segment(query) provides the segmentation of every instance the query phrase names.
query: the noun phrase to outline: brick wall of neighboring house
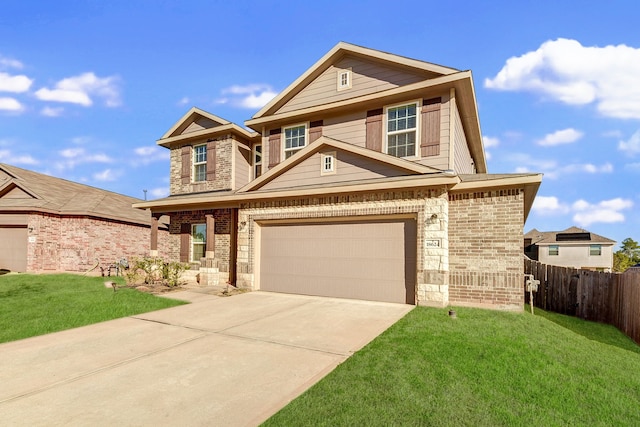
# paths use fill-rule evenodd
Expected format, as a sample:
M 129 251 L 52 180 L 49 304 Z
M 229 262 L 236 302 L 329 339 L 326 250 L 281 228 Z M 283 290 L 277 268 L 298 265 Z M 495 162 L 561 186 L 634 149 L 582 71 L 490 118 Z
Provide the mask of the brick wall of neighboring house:
M 228 273 L 229 269 L 231 229 L 231 209 L 217 209 L 213 210 L 201 210 L 171 213 L 171 223 L 169 227 L 169 241 L 168 256 L 171 261 L 180 261 L 180 239 L 182 224 L 201 224 L 206 223 L 206 214 L 213 214 L 215 222 L 215 258 L 220 272 Z
M 194 183 L 190 182 L 186 184 L 182 184 L 182 146 L 175 147 L 171 149 L 170 158 L 170 194 L 184 194 L 197 192 L 221 190 L 231 189 L 232 183 L 232 162 L 233 140 L 232 135 L 226 135 L 215 140 L 216 153 L 215 166 L 215 179 L 212 181 L 206 181 Z M 198 145 L 206 141 L 186 144 L 191 146 Z M 189 161 L 193 161 L 192 155 Z M 193 173 L 193 167 L 190 172 Z
M 258 240 L 258 226 L 255 221 L 289 219 L 314 219 L 334 217 L 342 217 L 354 220 L 368 216 L 415 215 L 417 222 L 417 302 L 442 306 L 447 304 L 448 268 L 447 202 L 446 193 L 442 190 L 429 190 L 387 191 L 365 194 L 305 198 L 296 200 L 253 202 L 241 205 L 238 218 L 237 284 L 241 287 L 255 288 L 255 270 Z M 427 246 L 428 242 L 439 241 L 438 247 Z
M 468 305 L 515 310 L 523 310 L 523 235 L 522 226 L 524 206 L 524 191 L 520 189 L 507 189 L 503 190 L 449 194 L 449 261 L 450 273 L 449 300 L 452 305 Z
M 150 226 L 135 225 L 114 221 L 76 216 L 60 216 L 45 214 L 30 214 L 29 219 L 29 234 L 27 271 L 32 272 L 57 271 L 84 272 L 93 269 L 94 273 L 100 271 L 99 267 L 105 268 L 123 258 L 130 260 L 135 257 L 141 257 L 149 255 Z M 158 243 L 166 241 L 166 237 L 160 237 Z M 166 235 L 168 231 L 161 231 L 160 236 Z

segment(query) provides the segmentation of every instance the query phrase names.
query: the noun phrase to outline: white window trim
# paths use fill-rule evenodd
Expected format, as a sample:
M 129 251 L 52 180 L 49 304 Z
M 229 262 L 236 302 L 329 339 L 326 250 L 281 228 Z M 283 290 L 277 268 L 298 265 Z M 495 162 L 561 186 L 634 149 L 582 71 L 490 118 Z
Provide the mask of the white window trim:
M 548 248 L 548 256 L 559 256 L 560 254 L 560 245 L 549 245 Z M 552 247 L 557 249 L 557 253 L 553 254 L 551 253 L 551 249 Z
M 589 256 L 602 256 L 602 245 L 600 244 L 590 244 L 589 247 Z M 599 254 L 592 254 L 591 252 L 591 248 L 596 246 L 599 247 Z
M 206 167 L 207 159 L 206 161 L 207 153 L 207 144 L 197 144 L 199 145 L 194 145 L 192 151 L 192 182 L 202 182 L 206 181 Z M 205 178 L 202 180 L 196 180 L 196 167 L 200 165 L 205 165 Z M 204 147 L 205 153 L 205 161 L 203 162 L 196 162 L 196 152 L 198 147 Z
M 263 166 L 263 156 L 264 154 L 262 150 L 263 144 L 261 143 L 257 143 L 259 144 L 255 144 L 252 150 L 253 175 L 253 179 L 257 179 L 256 172 L 256 166 Z M 256 160 L 257 156 L 257 147 L 261 148 L 260 156 L 260 160 L 258 163 Z
M 353 76 L 351 67 L 344 69 L 338 69 L 337 72 L 337 91 L 340 91 L 350 89 L 352 86 L 352 76 Z M 345 75 L 346 73 L 347 79 L 347 84 L 342 84 L 342 76 Z
M 422 99 L 414 99 L 416 100 L 411 100 L 401 103 L 390 105 L 384 107 L 383 126 L 383 141 L 384 153 L 388 154 L 388 110 L 394 108 L 415 104 L 416 106 L 416 136 L 415 151 L 413 155 L 407 156 L 401 158 L 408 159 L 414 159 L 419 158 L 421 139 L 421 121 Z
M 335 174 L 337 167 L 336 162 L 337 160 L 336 151 L 321 153 L 320 160 L 321 160 L 320 165 L 320 171 L 321 175 L 328 175 Z M 325 163 L 327 158 L 331 158 L 331 169 L 327 170 L 325 167 L 327 163 Z
M 286 153 L 292 151 L 297 152 L 305 148 L 309 145 L 309 122 L 303 122 L 305 123 L 300 123 L 288 126 L 282 127 L 281 132 L 281 147 L 282 145 L 281 153 L 281 157 L 282 161 L 287 160 Z M 304 126 L 305 130 L 304 133 L 304 137 L 305 145 L 301 147 L 292 148 L 286 149 L 286 129 L 296 128 Z
M 190 258 L 192 262 L 198 262 L 201 260 L 199 259 L 194 259 L 195 254 L 194 247 L 196 245 L 200 245 L 204 246 L 205 251 L 201 252 L 206 256 L 206 234 L 207 232 L 206 227 L 206 223 L 194 223 L 196 224 L 191 224 L 191 233 L 190 237 L 191 242 L 190 249 Z M 196 243 L 193 238 L 194 232 L 194 228 L 198 226 L 203 226 L 205 227 L 205 231 L 204 242 L 200 243 Z

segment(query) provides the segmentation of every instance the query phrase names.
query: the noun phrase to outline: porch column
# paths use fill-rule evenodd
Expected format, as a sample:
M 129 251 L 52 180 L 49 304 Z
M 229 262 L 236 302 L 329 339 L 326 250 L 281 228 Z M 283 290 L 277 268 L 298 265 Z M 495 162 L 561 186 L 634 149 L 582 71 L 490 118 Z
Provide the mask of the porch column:
M 205 258 L 211 259 L 215 258 L 215 220 L 213 214 L 206 214 L 206 249 Z
M 158 257 L 158 248 L 157 250 L 158 242 L 158 225 L 159 215 L 155 214 L 152 214 L 151 225 L 150 248 L 150 257 Z

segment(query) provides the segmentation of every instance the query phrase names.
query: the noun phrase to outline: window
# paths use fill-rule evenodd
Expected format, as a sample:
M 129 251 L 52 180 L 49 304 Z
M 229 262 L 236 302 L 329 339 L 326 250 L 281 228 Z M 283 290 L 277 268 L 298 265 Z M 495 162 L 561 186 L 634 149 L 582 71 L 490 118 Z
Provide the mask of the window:
M 558 256 L 559 254 L 559 245 L 549 245 L 549 253 L 548 251 L 549 256 Z
M 205 181 L 207 169 L 206 164 L 206 154 L 207 148 L 206 144 L 194 146 L 193 153 L 193 181 L 196 182 Z
M 592 256 L 601 256 L 602 254 L 602 249 L 600 244 L 593 244 L 591 245 L 590 246 L 590 251 L 589 255 Z
M 262 169 L 262 144 L 258 144 L 254 146 L 253 158 L 254 172 L 254 179 L 259 177 L 260 175 L 261 177 Z
M 191 235 L 192 239 L 192 261 L 200 261 L 200 259 L 205 257 L 206 249 L 206 224 L 192 224 L 192 231 Z
M 346 70 L 338 70 L 337 79 L 337 89 L 338 91 L 351 88 L 352 84 L 351 85 L 352 80 L 351 71 L 350 69 Z
M 418 103 L 387 108 L 386 133 L 387 131 L 387 154 L 399 157 L 408 157 L 416 155 L 417 123 L 417 115 Z
M 336 156 L 336 152 L 331 152 L 327 153 L 321 153 L 321 175 L 325 175 L 335 173 L 336 166 L 335 164 Z
M 300 150 L 306 146 L 306 125 L 291 126 L 293 127 L 284 128 L 284 133 L 285 143 L 284 145 L 285 159 L 287 159 Z

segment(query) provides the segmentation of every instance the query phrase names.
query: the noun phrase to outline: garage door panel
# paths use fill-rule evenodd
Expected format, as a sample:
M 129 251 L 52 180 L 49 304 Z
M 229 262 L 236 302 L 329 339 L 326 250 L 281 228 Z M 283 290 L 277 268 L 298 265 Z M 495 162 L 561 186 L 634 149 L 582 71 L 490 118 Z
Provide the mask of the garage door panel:
M 28 233 L 27 226 L 0 226 L 0 268 L 18 272 L 25 272 L 27 265 L 27 251 Z
M 263 226 L 261 231 L 260 286 L 262 290 L 406 303 L 414 303 L 415 293 L 415 264 L 416 232 L 415 219 L 341 223 L 307 224 L 285 224 Z

